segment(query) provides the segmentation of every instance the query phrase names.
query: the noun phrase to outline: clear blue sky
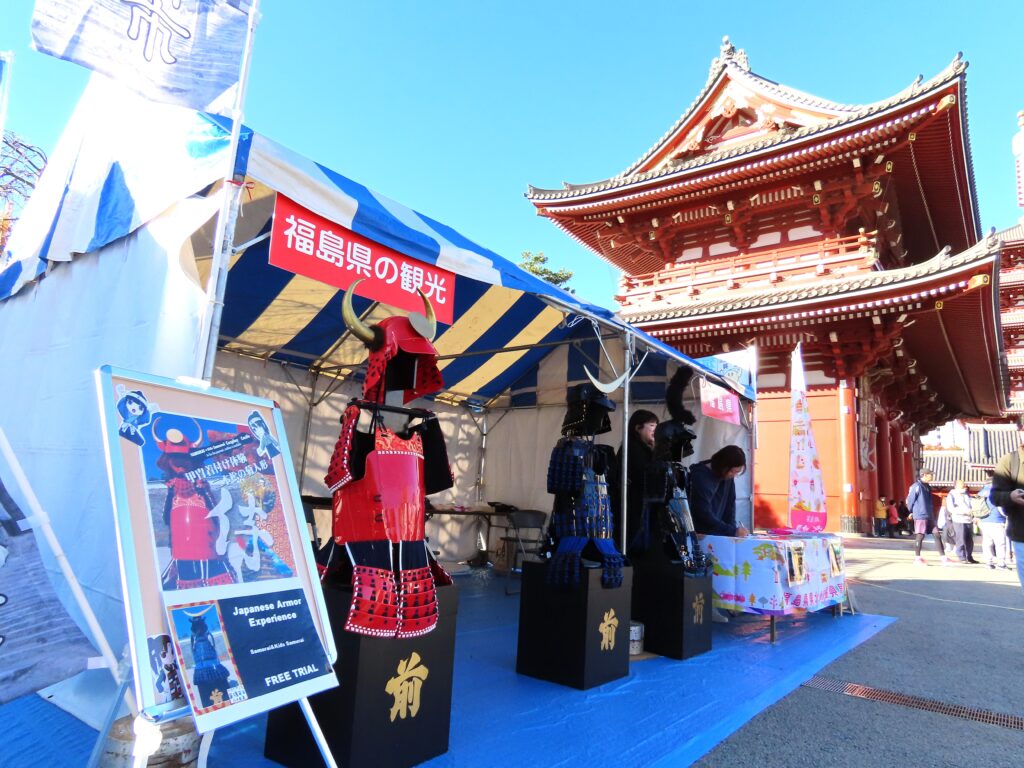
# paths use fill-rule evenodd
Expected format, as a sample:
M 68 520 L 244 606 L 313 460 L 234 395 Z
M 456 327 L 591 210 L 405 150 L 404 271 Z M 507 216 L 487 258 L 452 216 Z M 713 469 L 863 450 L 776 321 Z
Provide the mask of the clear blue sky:
M 932 77 L 962 51 L 968 61 L 969 124 L 982 225 L 1002 229 L 1018 221 L 1010 140 L 1016 130 L 1016 112 L 1024 107 L 1024 2 L 1017 0 L 973 3 L 913 0 L 800 3 L 603 2 L 599 0 L 484 2 L 480 0 L 363 0 L 261 0 L 262 20 L 257 32 L 245 121 L 260 132 L 372 188 L 441 221 L 515 261 L 523 250 L 544 251 L 553 266 L 575 270 L 574 286 L 582 297 L 610 307 L 618 273 L 535 214 L 523 195 L 528 184 L 547 187 L 598 180 L 619 173 L 651 146 L 685 110 L 703 85 L 724 33 L 748 54 L 752 69 L 760 75 L 837 102 L 862 103 L 887 98 L 918 76 Z M 7 128 L 50 151 L 87 80 L 86 70 L 29 50 L 31 0 L 4 0 L 0 9 L 0 49 L 15 52 Z

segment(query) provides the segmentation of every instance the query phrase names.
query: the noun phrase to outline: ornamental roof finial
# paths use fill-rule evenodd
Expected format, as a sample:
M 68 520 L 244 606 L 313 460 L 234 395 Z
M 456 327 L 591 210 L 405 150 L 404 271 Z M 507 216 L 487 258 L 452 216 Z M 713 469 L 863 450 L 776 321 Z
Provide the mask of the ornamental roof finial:
M 730 41 L 729 36 L 724 36 L 720 49 L 720 55 L 712 63 L 712 69 L 715 69 L 719 64 L 724 65 L 731 61 L 745 71 L 749 71 L 750 69 L 746 53 L 743 49 L 737 49 Z

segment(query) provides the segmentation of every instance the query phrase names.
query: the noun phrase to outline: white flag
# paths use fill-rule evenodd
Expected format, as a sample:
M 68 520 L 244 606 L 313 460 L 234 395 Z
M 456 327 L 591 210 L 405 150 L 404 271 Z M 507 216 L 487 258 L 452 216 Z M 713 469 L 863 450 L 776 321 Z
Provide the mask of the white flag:
M 33 47 L 38 51 L 79 64 L 113 78 L 153 100 L 199 109 L 226 111 L 232 101 L 224 95 L 238 86 L 252 0 L 37 0 L 32 21 Z

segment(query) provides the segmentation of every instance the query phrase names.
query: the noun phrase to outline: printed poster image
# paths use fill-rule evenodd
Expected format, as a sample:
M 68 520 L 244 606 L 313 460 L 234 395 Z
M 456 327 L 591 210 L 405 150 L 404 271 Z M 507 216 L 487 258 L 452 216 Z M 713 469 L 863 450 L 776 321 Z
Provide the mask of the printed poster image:
M 147 493 L 155 544 L 164 592 L 238 583 L 257 582 L 293 576 L 295 568 L 281 504 L 281 492 L 272 460 L 281 451 L 260 413 L 253 411 L 243 425 L 168 413 L 157 413 L 147 429 L 150 437 L 140 448 L 146 475 Z
M 137 700 L 148 714 L 161 717 L 190 708 L 202 733 L 338 685 L 331 666 L 335 653 L 280 410 L 271 400 L 105 367 L 96 374 L 116 517 L 119 553 Z
M 168 611 L 177 639 L 177 651 L 184 673 L 185 683 L 194 712 L 199 716 L 247 699 L 245 688 L 241 683 L 227 636 L 223 632 L 219 608 L 215 602 L 191 604 L 173 608 Z

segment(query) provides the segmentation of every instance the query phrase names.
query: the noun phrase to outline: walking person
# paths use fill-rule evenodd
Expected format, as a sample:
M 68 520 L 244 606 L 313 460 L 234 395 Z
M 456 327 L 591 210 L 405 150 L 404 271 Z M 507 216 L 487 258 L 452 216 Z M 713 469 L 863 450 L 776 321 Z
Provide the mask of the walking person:
M 973 558 L 973 526 L 974 520 L 971 510 L 971 501 L 963 480 L 957 479 L 953 490 L 947 495 L 946 504 L 948 515 L 948 523 L 954 525 L 955 555 L 960 562 L 975 564 L 979 562 Z
M 992 484 L 991 479 L 979 490 L 978 496 L 983 506 L 982 513 L 987 512 L 984 516 L 977 517 L 982 536 L 982 552 L 990 569 L 1001 568 L 1008 569 L 1012 567 L 1007 563 L 1006 554 L 1007 547 L 1006 532 L 1006 518 L 1001 507 L 994 504 L 990 498 Z M 975 509 L 979 509 L 979 504 L 975 503 Z
M 928 565 L 920 553 L 924 537 L 935 528 L 934 502 L 930 486 L 934 475 L 932 471 L 926 468 L 921 470 L 918 480 L 913 483 L 908 490 L 906 503 L 913 520 L 915 540 L 915 565 Z M 937 535 L 936 542 L 940 556 L 941 562 L 945 563 L 946 559 L 941 540 Z M 1021 510 L 1024 511 L 1024 503 Z
M 1019 429 L 1018 436 L 1022 443 L 1020 448 L 1003 456 L 997 464 L 992 480 L 991 502 L 1002 508 L 1007 520 L 1007 536 L 1010 540 L 1019 579 L 1024 589 L 1024 567 L 1021 562 L 1024 557 L 1024 429 Z

